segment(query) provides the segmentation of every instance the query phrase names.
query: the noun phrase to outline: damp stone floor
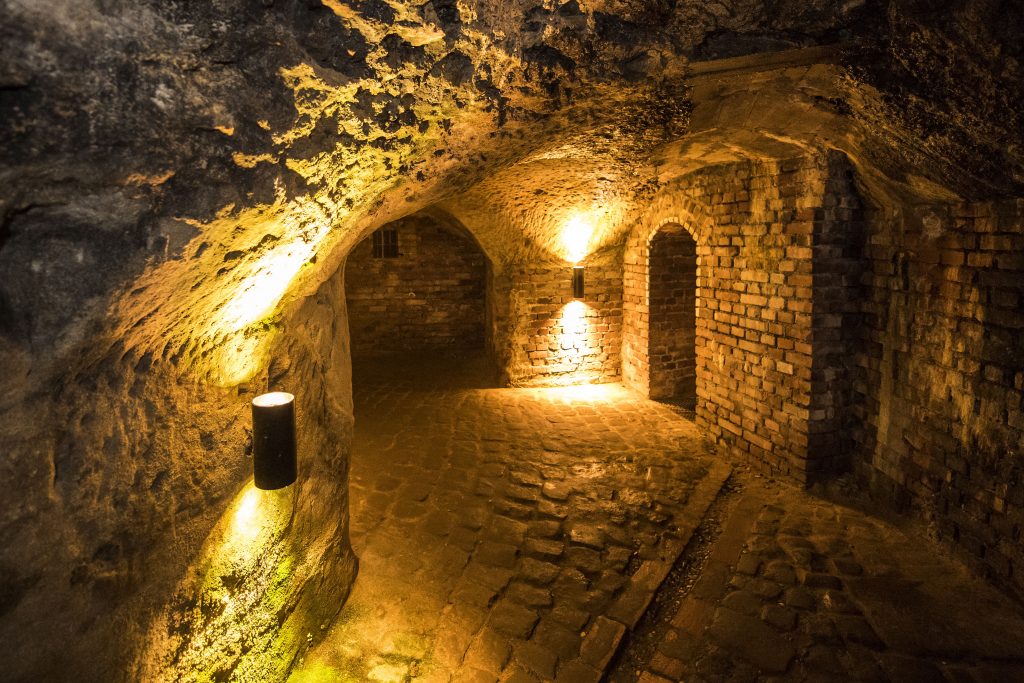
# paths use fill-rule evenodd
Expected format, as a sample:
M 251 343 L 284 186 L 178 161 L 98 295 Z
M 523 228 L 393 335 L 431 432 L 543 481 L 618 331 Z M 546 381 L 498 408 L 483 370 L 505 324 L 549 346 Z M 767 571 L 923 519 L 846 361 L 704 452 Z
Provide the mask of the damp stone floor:
M 667 681 L 941 681 L 979 683 L 1024 679 L 1024 612 L 946 556 L 916 529 L 878 518 L 849 502 L 770 481 L 716 455 L 683 410 L 641 398 L 617 384 L 537 389 L 498 388 L 485 363 L 472 358 L 354 364 L 355 431 L 350 470 L 351 540 L 361 565 L 353 592 L 334 623 L 313 635 L 290 680 L 294 683 L 365 681 L 395 682 L 596 681 L 656 683 Z
M 498 389 L 483 362 L 448 361 L 356 365 L 354 383 L 356 423 L 350 475 L 351 540 L 361 565 L 354 591 L 340 615 L 299 666 L 293 680 L 392 681 L 598 680 L 629 623 L 636 621 L 728 475 L 729 468 L 714 462 L 694 425 L 670 407 L 642 399 L 615 384 L 543 389 Z

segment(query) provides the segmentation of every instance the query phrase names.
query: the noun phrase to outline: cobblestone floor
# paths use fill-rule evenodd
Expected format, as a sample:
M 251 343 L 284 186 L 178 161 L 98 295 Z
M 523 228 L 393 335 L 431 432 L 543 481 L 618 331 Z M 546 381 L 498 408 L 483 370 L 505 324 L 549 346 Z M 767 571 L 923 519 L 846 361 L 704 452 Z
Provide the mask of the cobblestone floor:
M 356 587 L 336 623 L 315 636 L 292 681 L 607 681 L 614 683 L 684 681 L 844 681 L 984 683 L 1024 681 L 1024 612 L 950 558 L 914 525 L 886 521 L 859 508 L 761 478 L 710 455 L 695 428 L 677 409 L 637 398 L 617 385 L 560 389 L 490 389 L 483 368 L 464 364 L 362 365 L 356 377 L 356 429 L 351 468 L 351 536 L 361 564 Z
M 598 680 L 627 628 L 636 623 L 729 473 L 729 468 L 711 460 L 695 427 L 672 408 L 636 397 L 617 385 L 548 389 L 488 389 L 481 367 L 449 364 L 442 366 L 362 366 L 355 380 L 356 427 L 351 468 L 351 538 L 361 565 L 356 587 L 339 620 L 305 659 L 293 680 L 472 681 Z
M 901 683 L 1006 683 L 1024 680 L 1024 612 L 926 539 L 921 528 L 905 521 L 896 526 L 852 506 L 819 498 L 792 487 L 737 473 L 740 489 L 729 502 L 692 587 L 653 625 L 642 623 L 635 641 L 628 644 L 608 679 L 613 683 L 683 681 L 871 681 Z

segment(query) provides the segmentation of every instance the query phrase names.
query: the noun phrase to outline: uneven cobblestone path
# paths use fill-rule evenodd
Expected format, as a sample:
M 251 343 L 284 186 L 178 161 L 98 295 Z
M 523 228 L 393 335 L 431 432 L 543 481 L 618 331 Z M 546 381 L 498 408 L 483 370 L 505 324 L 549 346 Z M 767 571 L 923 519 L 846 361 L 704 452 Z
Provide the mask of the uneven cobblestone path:
M 922 528 L 900 519 L 900 527 L 866 513 L 860 500 L 857 506 L 815 496 L 793 487 L 737 473 L 740 489 L 717 524 L 719 532 L 707 550 L 696 579 L 679 601 L 658 597 L 671 605 L 653 627 L 654 643 L 631 642 L 607 679 L 611 683 L 794 681 L 866 681 L 882 683 L 1004 683 L 1024 681 L 1024 613 L 1019 606 L 997 592 L 927 539 Z
M 638 398 L 617 385 L 551 389 L 489 389 L 485 372 L 471 364 L 435 363 L 361 366 L 356 382 L 356 426 L 351 469 L 351 536 L 361 563 L 355 590 L 334 625 L 309 638 L 314 645 L 297 668 L 292 681 L 596 682 L 623 683 L 797 681 L 865 681 L 883 683 L 1004 683 L 1024 681 L 1024 610 L 948 556 L 914 523 L 880 519 L 865 501 L 811 493 L 754 475 L 707 452 L 696 428 L 675 408 Z
M 451 364 L 437 367 L 364 367 L 356 379 L 356 426 L 351 469 L 351 537 L 361 565 L 357 585 L 338 622 L 300 666 L 294 680 L 467 681 L 598 681 L 627 628 L 636 623 L 730 471 L 709 457 L 694 425 L 668 406 L 638 398 L 617 385 L 546 389 L 480 389 L 481 370 Z

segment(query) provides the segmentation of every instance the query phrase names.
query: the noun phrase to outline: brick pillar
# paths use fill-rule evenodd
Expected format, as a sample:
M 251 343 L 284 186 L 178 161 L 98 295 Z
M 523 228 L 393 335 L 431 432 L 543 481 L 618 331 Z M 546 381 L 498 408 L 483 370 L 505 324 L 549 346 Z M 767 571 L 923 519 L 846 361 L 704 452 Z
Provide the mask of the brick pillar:
M 721 445 L 766 470 L 806 483 L 842 466 L 847 448 L 854 380 L 852 372 L 859 297 L 857 207 L 847 162 L 840 156 L 824 155 L 778 162 L 739 164 L 708 168 L 675 181 L 655 197 L 648 215 L 626 242 L 624 288 L 623 377 L 628 385 L 653 397 L 665 395 L 674 378 L 657 364 L 663 358 L 672 365 L 671 345 L 688 334 L 682 320 L 659 326 L 657 310 L 673 305 L 672 280 L 659 281 L 659 257 L 657 232 L 671 222 L 688 228 L 696 239 L 699 269 L 695 326 L 696 423 Z

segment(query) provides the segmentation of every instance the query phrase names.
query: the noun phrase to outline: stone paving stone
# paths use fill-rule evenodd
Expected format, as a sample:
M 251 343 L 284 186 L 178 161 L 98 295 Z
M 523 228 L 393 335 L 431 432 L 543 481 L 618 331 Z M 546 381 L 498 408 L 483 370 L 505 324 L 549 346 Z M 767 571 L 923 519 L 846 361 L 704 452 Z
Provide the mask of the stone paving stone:
M 580 650 L 580 655 L 582 660 L 596 669 L 603 671 L 614 654 L 625 632 L 625 628 L 621 623 L 602 617 L 597 618 L 584 638 Z
M 761 669 L 771 673 L 785 672 L 796 653 L 791 643 L 779 635 L 758 619 L 738 613 L 728 609 L 720 609 L 707 633 L 708 637 L 717 644 Z
M 557 681 L 560 683 L 599 683 L 602 677 L 602 672 L 578 659 L 560 663 L 557 672 Z
M 473 580 L 467 576 L 463 575 L 456 582 L 450 596 L 450 601 L 454 604 L 462 604 L 482 608 L 487 608 L 492 604 L 497 594 L 497 589 L 488 586 Z
M 503 590 L 509 582 L 514 574 L 511 570 L 482 564 L 472 559 L 461 575 L 466 579 L 470 580 L 492 589 L 497 592 Z
M 482 541 L 477 547 L 474 553 L 474 558 L 483 564 L 498 567 L 509 569 L 515 566 L 518 553 L 518 547 L 512 544 L 489 541 Z
M 455 678 L 461 683 L 493 683 L 499 679 L 500 674 L 494 671 L 466 667 L 459 669 Z M 416 678 L 417 682 L 420 683 L 421 678 Z M 447 681 L 449 680 L 446 676 L 443 680 Z
M 528 538 L 524 543 L 522 549 L 524 554 L 547 560 L 556 560 L 562 556 L 564 549 L 564 543 L 554 540 Z
M 519 662 L 513 661 L 505 669 L 498 680 L 502 683 L 537 683 L 541 681 Z
M 775 604 L 769 604 L 763 606 L 760 613 L 761 619 L 778 630 L 785 632 L 792 631 L 795 627 L 797 619 L 797 615 L 794 610 Z
M 945 677 L 941 669 L 930 661 L 894 654 L 883 654 L 879 656 L 880 664 L 891 680 L 903 683 L 931 683 L 937 681 L 944 681 Z
M 884 644 L 867 620 L 861 616 L 841 615 L 836 615 L 834 619 L 837 629 L 844 640 L 860 644 L 873 649 L 882 649 Z
M 539 618 L 536 612 L 508 599 L 501 599 L 491 609 L 488 623 L 496 630 L 510 637 L 524 639 L 529 637 Z
M 755 616 L 759 614 L 761 610 L 763 602 L 761 598 L 752 592 L 745 590 L 737 590 L 729 593 L 721 602 L 722 606 L 726 607 L 736 612 L 750 616 Z
M 994 591 L 941 558 L 927 541 L 910 537 L 885 522 L 783 486 L 741 479 L 745 488 L 722 523 L 722 531 L 712 545 L 702 571 L 683 598 L 648 660 L 640 665 L 641 673 L 681 680 L 736 682 L 760 680 L 785 681 L 968 681 L 980 683 L 983 671 L 993 671 L 992 681 L 1024 680 L 1024 637 L 1017 639 L 1024 626 L 1024 612 L 1004 600 L 983 599 L 987 609 L 978 615 L 970 596 Z M 636 682 L 636 672 L 614 669 L 609 676 L 610 683 Z M 759 512 L 751 509 L 750 496 L 779 499 Z M 681 632 L 689 637 L 693 649 L 672 647 Z M 978 657 L 964 664 L 966 650 Z M 627 652 L 621 661 L 636 665 Z
M 663 639 L 658 643 L 657 647 L 658 651 L 668 657 L 679 660 L 686 661 L 692 660 L 698 649 L 697 644 L 693 636 L 686 632 L 675 628 L 668 630 Z
M 638 678 L 638 683 L 673 683 L 670 680 L 660 676 L 655 675 L 649 672 L 645 672 Z
M 546 589 L 536 587 L 525 583 L 513 582 L 506 590 L 505 595 L 508 599 L 531 608 L 539 608 L 550 607 L 553 603 L 552 593 Z
M 659 651 L 653 654 L 649 663 L 648 668 L 650 672 L 673 681 L 681 681 L 687 672 L 687 667 L 684 661 L 670 657 Z
M 747 553 L 741 557 L 736 567 L 736 571 L 742 574 L 753 576 L 757 575 L 758 572 L 762 563 L 760 556 L 753 553 Z
M 571 629 L 555 620 L 549 615 L 542 617 L 531 638 L 549 648 L 562 660 L 572 659 L 578 656 L 581 639 L 578 629 Z
M 541 680 L 550 680 L 554 678 L 558 659 L 556 654 L 549 648 L 535 641 L 524 642 L 520 641 L 513 645 L 513 656 L 514 660 Z
M 499 633 L 486 626 L 474 639 L 470 645 L 464 659 L 465 666 L 490 672 L 496 679 L 498 672 L 503 670 L 511 655 L 512 649 L 508 639 L 504 634 Z
M 559 623 L 563 624 L 569 629 L 577 632 L 581 631 L 589 619 L 589 614 L 583 610 L 579 609 L 567 604 L 562 603 L 554 606 L 550 612 L 550 617 Z

